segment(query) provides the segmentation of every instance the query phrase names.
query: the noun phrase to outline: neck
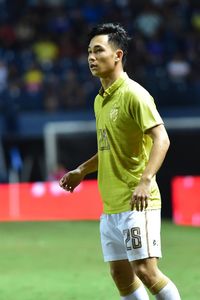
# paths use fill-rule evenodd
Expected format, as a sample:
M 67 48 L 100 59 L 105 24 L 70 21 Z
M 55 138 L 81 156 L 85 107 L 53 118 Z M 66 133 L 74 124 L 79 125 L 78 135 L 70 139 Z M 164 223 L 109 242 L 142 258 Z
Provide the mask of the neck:
M 102 78 L 100 78 L 101 83 L 104 90 L 105 90 L 111 86 L 113 82 L 114 82 L 122 75 L 124 71 L 123 70 L 119 70 L 119 71 L 112 74 L 109 74 L 106 78 L 106 76 Z

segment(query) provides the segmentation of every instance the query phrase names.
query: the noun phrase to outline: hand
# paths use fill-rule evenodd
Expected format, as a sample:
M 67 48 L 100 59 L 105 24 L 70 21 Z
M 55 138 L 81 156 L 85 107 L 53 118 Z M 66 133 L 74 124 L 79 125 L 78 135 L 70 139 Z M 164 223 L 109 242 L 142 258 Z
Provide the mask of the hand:
M 69 191 L 72 193 L 76 187 L 77 186 L 78 186 L 83 179 L 84 177 L 80 170 L 77 167 L 77 169 L 70 171 L 67 173 L 60 179 L 59 184 L 64 190 Z
M 135 189 L 133 194 L 132 197 L 131 202 L 130 200 L 131 210 L 132 210 L 136 208 L 137 211 L 141 211 L 145 210 L 148 206 L 148 202 L 150 193 L 150 189 L 151 181 L 146 181 L 148 182 L 141 181 Z

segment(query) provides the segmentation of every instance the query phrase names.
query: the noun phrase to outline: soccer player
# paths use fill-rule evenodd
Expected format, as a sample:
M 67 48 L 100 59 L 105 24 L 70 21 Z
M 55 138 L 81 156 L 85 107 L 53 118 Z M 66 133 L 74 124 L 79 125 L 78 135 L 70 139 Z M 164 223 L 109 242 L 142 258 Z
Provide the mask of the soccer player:
M 155 176 L 163 161 L 169 146 L 169 139 L 162 120 L 156 108 L 153 98 L 141 85 L 130 79 L 124 71 L 124 66 L 126 58 L 129 38 L 125 30 L 119 24 L 105 23 L 93 28 L 89 36 L 88 57 L 89 67 L 93 76 L 97 76 L 101 83 L 101 89 L 95 99 L 94 107 L 95 113 L 98 144 L 98 153 L 73 170 L 64 175 L 60 180 L 60 186 L 71 193 L 87 174 L 98 170 L 98 183 L 103 203 L 103 213 L 100 220 L 100 229 L 102 249 L 105 261 L 109 263 L 111 274 L 123 300 L 144 300 L 149 299 L 145 286 L 158 300 L 180 300 L 179 292 L 173 282 L 159 270 L 157 263 L 158 259 L 161 255 L 160 235 L 161 211 L 161 199 Z

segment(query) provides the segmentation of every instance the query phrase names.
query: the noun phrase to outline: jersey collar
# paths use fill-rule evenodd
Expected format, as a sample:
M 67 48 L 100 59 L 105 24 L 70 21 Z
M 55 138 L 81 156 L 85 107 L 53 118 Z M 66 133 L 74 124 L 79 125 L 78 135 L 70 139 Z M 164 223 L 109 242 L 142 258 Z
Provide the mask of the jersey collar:
M 99 89 L 99 94 L 104 98 L 111 95 L 115 92 L 115 90 L 119 88 L 128 77 L 127 73 L 125 72 L 123 72 L 121 76 L 115 81 L 112 84 L 112 85 L 105 90 L 104 90 L 102 86 L 100 90 Z

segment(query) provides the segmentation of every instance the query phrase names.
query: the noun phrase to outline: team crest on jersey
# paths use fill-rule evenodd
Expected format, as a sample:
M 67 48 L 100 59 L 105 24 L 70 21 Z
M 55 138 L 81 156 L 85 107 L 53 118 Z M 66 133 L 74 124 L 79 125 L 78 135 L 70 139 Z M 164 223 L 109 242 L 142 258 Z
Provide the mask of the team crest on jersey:
M 111 109 L 110 114 L 110 119 L 115 122 L 117 120 L 119 109 L 119 107 L 115 106 Z
M 110 150 L 110 146 L 109 144 L 108 137 L 106 129 L 99 129 L 99 149 L 102 151 L 106 150 Z

